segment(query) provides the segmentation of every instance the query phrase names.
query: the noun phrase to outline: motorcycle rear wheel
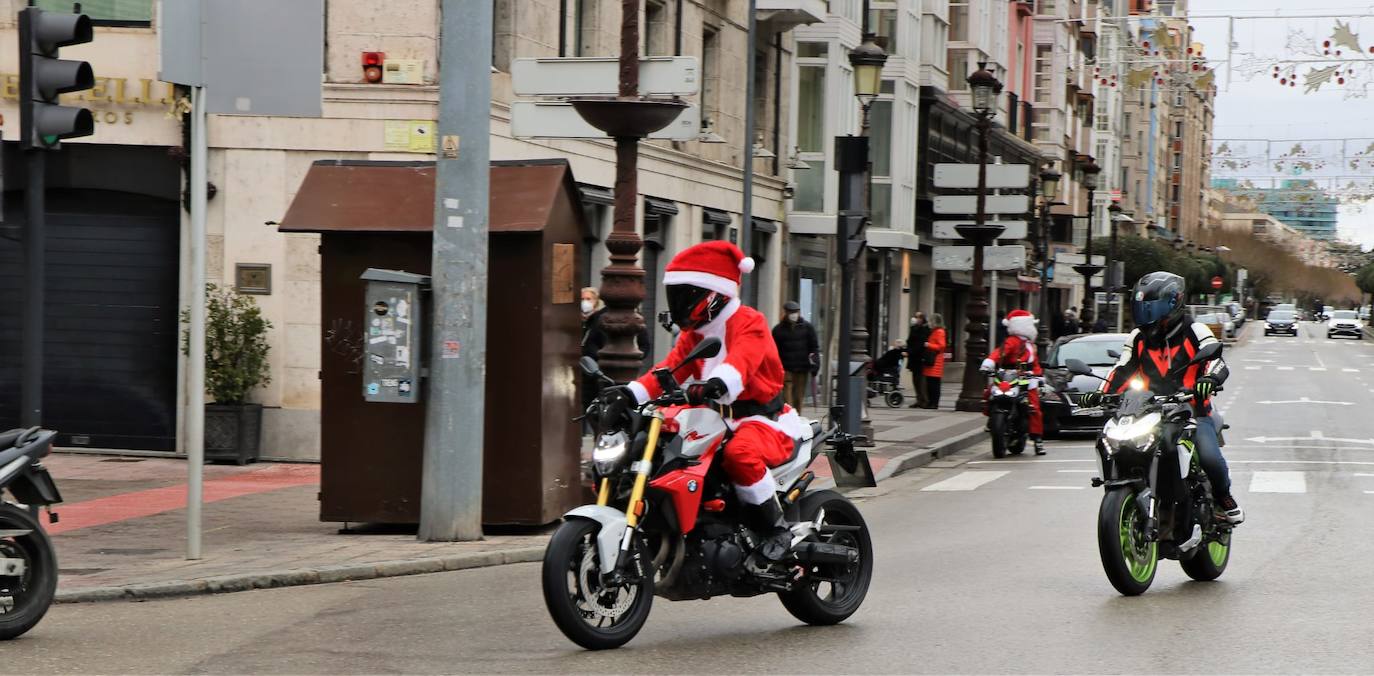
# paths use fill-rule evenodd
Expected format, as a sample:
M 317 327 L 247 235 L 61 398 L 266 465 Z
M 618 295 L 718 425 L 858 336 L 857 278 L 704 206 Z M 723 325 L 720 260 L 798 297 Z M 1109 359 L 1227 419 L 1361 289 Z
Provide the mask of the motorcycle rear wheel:
M 58 574 L 56 555 L 49 538 L 42 528 L 40 522 L 25 510 L 11 504 L 0 502 L 0 530 L 30 531 L 25 535 L 0 539 L 0 558 L 18 558 L 25 560 L 26 572 L 20 577 L 0 577 L 0 640 L 14 639 L 31 630 L 44 616 L 51 604 L 55 594 Z
M 999 459 L 1006 457 L 1008 450 L 1008 445 L 1006 435 L 1006 431 L 1008 422 L 1005 415 L 999 411 L 995 411 L 990 414 L 988 425 L 988 431 L 991 439 L 993 457 Z
M 1141 594 L 1149 588 L 1156 574 L 1158 563 L 1158 543 L 1144 541 L 1142 532 L 1145 515 L 1140 512 L 1134 491 L 1128 488 L 1117 488 L 1108 491 L 1103 497 L 1099 511 L 1098 530 L 1099 553 L 1105 573 L 1114 588 L 1123 595 L 1132 596 Z
M 567 638 L 585 649 L 598 650 L 617 648 L 628 642 L 640 631 L 647 619 L 653 600 L 653 584 L 651 576 L 613 589 L 601 587 L 599 562 L 596 552 L 596 535 L 602 526 L 598 522 L 574 517 L 560 525 L 550 540 L 543 562 L 542 584 L 545 603 L 554 622 Z
M 811 625 L 823 626 L 838 624 L 856 612 L 864 600 L 872 578 L 873 562 L 873 550 L 870 532 L 859 510 L 847 499 L 835 491 L 825 490 L 805 494 L 800 505 L 800 517 L 802 521 L 816 521 L 820 515 L 822 523 L 843 526 L 858 526 L 858 531 L 840 531 L 822 535 L 821 539 L 826 542 L 853 547 L 859 551 L 860 558 L 857 563 L 845 566 L 833 565 L 809 566 L 807 576 L 826 577 L 827 581 L 816 581 L 778 594 L 782 604 L 796 619 Z

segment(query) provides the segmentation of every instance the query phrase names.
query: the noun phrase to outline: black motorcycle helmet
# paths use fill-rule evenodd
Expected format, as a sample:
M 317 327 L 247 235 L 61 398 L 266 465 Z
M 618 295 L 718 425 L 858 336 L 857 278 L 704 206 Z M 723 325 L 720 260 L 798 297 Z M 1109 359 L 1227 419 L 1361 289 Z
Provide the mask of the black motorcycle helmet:
M 667 284 L 665 290 L 672 322 L 684 330 L 692 330 L 708 323 L 715 319 L 730 301 L 730 297 L 712 290 L 688 284 Z
M 1150 338 L 1162 338 L 1180 323 L 1186 312 L 1186 290 L 1184 277 L 1163 271 L 1159 271 L 1142 276 L 1134 287 L 1132 298 L 1132 314 L 1135 325 Z

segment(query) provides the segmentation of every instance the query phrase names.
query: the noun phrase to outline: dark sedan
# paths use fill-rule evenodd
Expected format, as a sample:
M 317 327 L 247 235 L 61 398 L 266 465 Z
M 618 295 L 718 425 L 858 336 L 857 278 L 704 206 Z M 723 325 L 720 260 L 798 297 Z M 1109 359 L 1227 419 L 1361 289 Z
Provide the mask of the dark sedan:
M 1096 375 L 1105 377 L 1117 360 L 1114 354 L 1119 354 L 1129 334 L 1119 333 L 1099 333 L 1074 335 L 1061 338 L 1052 345 L 1048 359 L 1043 362 L 1046 383 L 1042 395 L 1046 432 L 1052 434 L 1063 432 L 1099 432 L 1107 419 L 1107 412 L 1101 408 L 1080 408 L 1077 401 L 1083 392 L 1098 389 L 1103 381 L 1087 376 L 1075 376 L 1066 371 L 1065 362 L 1069 359 L 1078 359 L 1088 364 Z
M 1298 319 L 1294 311 L 1276 309 L 1269 312 L 1265 320 L 1264 335 L 1268 336 L 1281 333 L 1290 334 L 1296 337 L 1298 333 Z

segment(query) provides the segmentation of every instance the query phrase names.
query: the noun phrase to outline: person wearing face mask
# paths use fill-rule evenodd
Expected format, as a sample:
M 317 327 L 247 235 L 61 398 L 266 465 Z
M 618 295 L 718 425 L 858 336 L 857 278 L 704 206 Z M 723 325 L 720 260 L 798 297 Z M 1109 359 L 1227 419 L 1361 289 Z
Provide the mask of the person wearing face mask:
M 818 355 L 819 349 L 817 334 L 813 326 L 801 317 L 800 306 L 796 301 L 787 301 L 784 305 L 784 318 L 771 330 L 784 368 L 783 399 L 796 410 L 800 411 L 811 379 L 819 365 Z
M 605 346 L 608 337 L 601 325 L 601 318 L 605 310 L 597 289 L 592 287 L 586 287 L 581 290 L 580 306 L 583 322 L 583 335 L 581 345 L 581 355 L 596 359 L 601 348 Z M 602 384 L 598 379 L 584 374 L 582 384 L 582 396 L 583 410 L 589 407 L 601 390 Z M 592 434 L 591 421 L 584 421 L 584 434 Z
M 906 341 L 907 351 L 906 367 L 910 371 L 912 380 L 913 390 L 916 394 L 916 400 L 909 408 L 927 408 L 929 404 L 929 398 L 926 385 L 924 370 L 927 360 L 927 353 L 925 346 L 930 336 L 931 331 L 924 313 L 918 311 L 911 317 L 909 333 Z

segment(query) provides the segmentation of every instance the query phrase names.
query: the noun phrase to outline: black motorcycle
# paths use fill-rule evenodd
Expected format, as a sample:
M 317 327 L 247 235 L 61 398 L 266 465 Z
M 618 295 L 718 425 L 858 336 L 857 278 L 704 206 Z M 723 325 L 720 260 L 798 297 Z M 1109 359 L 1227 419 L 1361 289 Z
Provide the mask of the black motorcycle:
M 1105 490 L 1098 516 L 1098 543 L 1102 564 L 1110 583 L 1123 595 L 1140 595 L 1152 584 L 1160 557 L 1178 560 L 1187 576 L 1200 581 L 1214 580 L 1224 572 L 1229 561 L 1232 525 L 1215 511 L 1211 485 L 1199 462 L 1193 439 L 1198 430 L 1193 414 L 1193 393 L 1187 390 L 1161 396 L 1148 391 L 1138 379 L 1124 395 L 1108 395 L 1107 404 L 1117 408 L 1100 435 L 1096 448 L 1100 475 L 1091 482 Z M 1203 347 L 1185 367 L 1219 358 L 1223 345 L 1216 343 Z M 1067 360 L 1069 372 L 1079 375 L 1092 375 L 1091 369 L 1080 360 Z
M 1008 453 L 1018 455 L 1025 451 L 1028 436 L 1030 417 L 1030 402 L 1029 398 L 1032 373 L 1026 368 L 985 371 L 990 377 L 987 405 L 988 427 L 994 457 L 1000 459 Z
M 39 461 L 50 452 L 56 432 L 35 427 L 0 433 L 0 492 L 7 491 L 12 500 L 0 499 L 0 640 L 13 639 L 25 633 L 37 624 L 45 614 L 55 595 L 58 573 L 55 551 L 36 514 L 38 508 L 48 508 L 50 521 L 57 522 L 56 514 L 51 511 L 50 506 L 62 501 L 52 477 Z

